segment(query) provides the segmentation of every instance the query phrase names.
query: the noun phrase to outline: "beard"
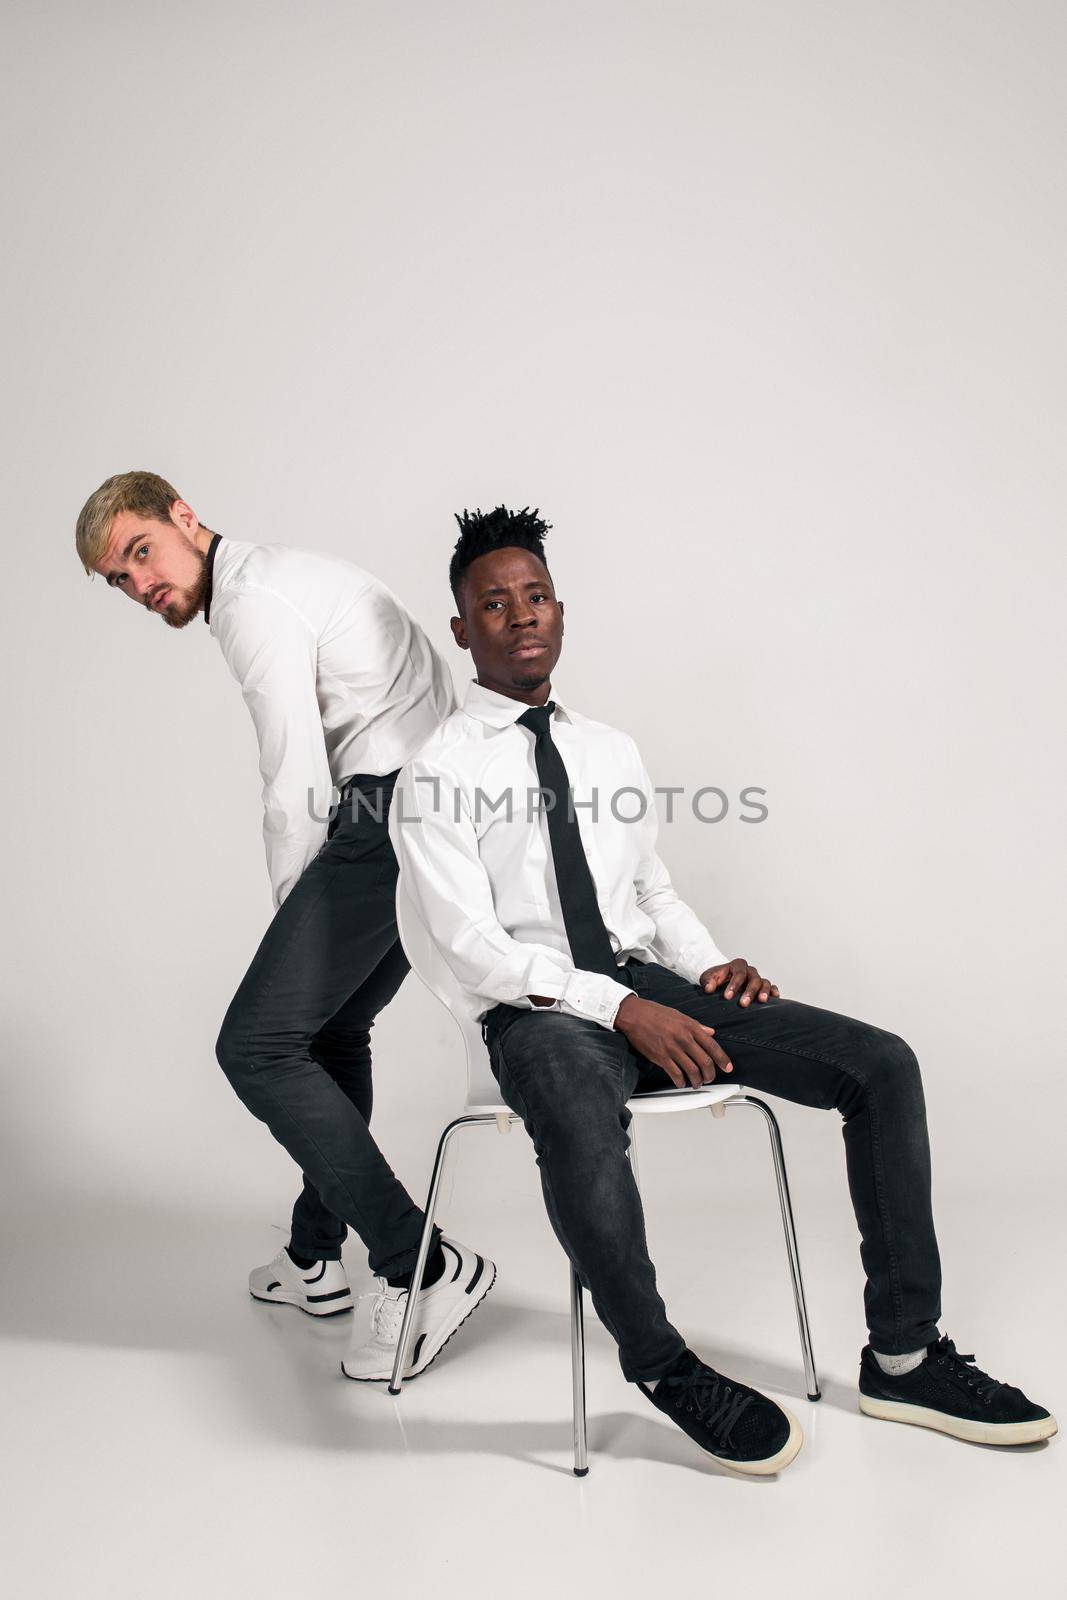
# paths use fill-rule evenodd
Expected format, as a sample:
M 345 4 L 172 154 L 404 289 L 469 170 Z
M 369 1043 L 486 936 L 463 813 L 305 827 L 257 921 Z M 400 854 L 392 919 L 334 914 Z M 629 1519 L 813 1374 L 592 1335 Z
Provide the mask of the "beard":
M 539 688 L 550 679 L 550 674 L 542 668 L 529 670 L 524 673 L 516 673 L 511 680 L 514 688 L 529 692 Z
M 204 608 L 208 590 L 208 575 L 206 557 L 201 556 L 201 569 L 196 582 L 190 587 L 182 591 L 180 599 L 170 601 L 159 613 L 168 627 L 175 629 L 184 628 Z
M 528 661 L 517 661 L 509 663 L 511 684 L 514 688 L 527 692 L 533 691 L 550 681 L 555 662 L 551 649 Z

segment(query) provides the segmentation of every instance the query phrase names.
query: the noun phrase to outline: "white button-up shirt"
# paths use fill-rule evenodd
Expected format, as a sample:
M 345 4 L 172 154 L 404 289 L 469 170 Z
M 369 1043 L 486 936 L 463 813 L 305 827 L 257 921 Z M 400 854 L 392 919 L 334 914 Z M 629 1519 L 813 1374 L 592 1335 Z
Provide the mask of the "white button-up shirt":
M 574 968 L 554 873 L 546 815 L 539 805 L 533 733 L 516 722 L 527 706 L 473 682 L 469 685 L 462 708 L 452 714 L 399 773 L 389 816 L 390 835 L 398 858 L 403 888 L 465 994 L 471 1017 L 478 1018 L 498 1002 L 529 1008 L 531 995 L 550 997 L 555 1008 L 612 1027 L 618 1007 L 631 989 L 608 976 Z M 580 832 L 603 920 L 619 965 L 630 957 L 662 963 L 691 981 L 726 960 L 693 910 L 680 899 L 655 848 L 658 826 L 653 788 L 632 737 L 561 705 L 556 697 L 551 733 L 568 772 Z
M 208 553 L 210 586 L 204 617 L 241 689 L 252 716 L 258 741 L 264 815 L 263 832 L 274 905 L 278 907 L 324 842 L 333 785 L 356 773 L 383 775 L 401 767 L 457 704 L 449 669 L 395 595 L 371 574 L 348 562 L 282 546 L 250 544 L 214 535 Z

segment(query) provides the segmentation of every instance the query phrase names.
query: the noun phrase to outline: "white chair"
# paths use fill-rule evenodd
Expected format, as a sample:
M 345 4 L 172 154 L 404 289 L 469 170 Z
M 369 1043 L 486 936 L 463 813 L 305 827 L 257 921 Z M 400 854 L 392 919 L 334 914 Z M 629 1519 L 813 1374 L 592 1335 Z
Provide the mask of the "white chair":
M 425 1222 L 403 1320 L 389 1392 L 399 1395 L 417 1304 L 430 1247 L 446 1151 L 455 1132 L 462 1127 L 495 1124 L 501 1132 L 509 1132 L 511 1123 L 521 1120 L 504 1102 L 491 1070 L 479 1023 L 467 1017 L 457 981 L 439 954 L 400 880 L 396 897 L 399 935 L 413 971 L 451 1014 L 463 1033 L 467 1066 L 467 1100 L 462 1112 L 446 1126 L 439 1141 L 425 1207 Z M 637 1179 L 636 1122 L 642 1116 L 710 1109 L 713 1116 L 723 1117 L 728 1106 L 752 1107 L 763 1114 L 769 1133 L 801 1343 L 808 1400 L 820 1399 L 813 1355 L 796 1238 L 780 1132 L 775 1115 L 764 1102 L 746 1094 L 741 1084 L 715 1084 L 700 1089 L 656 1091 L 633 1096 L 627 1105 L 634 1118 L 630 1128 L 630 1159 Z M 571 1267 L 570 1288 L 574 1450 L 574 1474 L 582 1478 L 587 1472 L 583 1290 L 577 1272 Z

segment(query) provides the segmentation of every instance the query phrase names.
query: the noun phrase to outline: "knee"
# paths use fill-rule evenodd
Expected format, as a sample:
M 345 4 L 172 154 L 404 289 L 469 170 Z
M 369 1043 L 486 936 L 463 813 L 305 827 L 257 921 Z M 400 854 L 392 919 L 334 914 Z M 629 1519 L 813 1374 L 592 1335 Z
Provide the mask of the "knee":
M 868 1058 L 867 1067 L 871 1086 L 881 1097 L 890 1097 L 897 1103 L 904 1105 L 911 1103 L 923 1106 L 923 1091 L 920 1065 L 912 1047 L 899 1035 L 876 1029 L 877 1041 Z
M 242 1027 L 228 1014 L 221 1027 L 215 1046 L 216 1060 L 231 1083 L 239 1080 L 246 1074 L 251 1061 L 251 1051 L 246 1030 Z
M 921 1081 L 921 1073 L 918 1059 L 910 1044 L 898 1035 L 888 1033 L 885 1037 L 885 1055 L 888 1065 L 887 1069 L 901 1079 L 911 1082 Z

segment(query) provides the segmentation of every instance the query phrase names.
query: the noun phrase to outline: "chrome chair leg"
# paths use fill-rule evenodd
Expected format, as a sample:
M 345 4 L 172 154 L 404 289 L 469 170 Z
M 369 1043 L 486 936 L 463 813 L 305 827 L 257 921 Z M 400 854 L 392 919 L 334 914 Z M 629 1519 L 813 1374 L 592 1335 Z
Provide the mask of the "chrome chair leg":
M 583 1290 L 578 1273 L 572 1266 L 570 1272 L 571 1343 L 572 1367 L 574 1456 L 573 1472 L 576 1477 L 584 1477 L 588 1472 L 586 1426 L 584 1323 Z
M 409 1288 L 393 1370 L 389 1385 L 389 1394 L 399 1395 L 419 1295 L 429 1254 L 445 1155 L 452 1136 L 459 1128 L 468 1125 L 495 1125 L 496 1117 L 492 1114 L 469 1114 L 456 1119 L 446 1127 L 439 1141 L 425 1208 L 424 1223 L 415 1266 Z
M 807 1397 L 811 1402 L 821 1399 L 816 1373 L 794 1221 L 779 1125 L 771 1108 L 764 1101 L 748 1095 L 738 1095 L 724 1102 L 728 1106 L 749 1106 L 761 1112 L 766 1122 L 771 1144 L 780 1206 L 803 1356 Z

